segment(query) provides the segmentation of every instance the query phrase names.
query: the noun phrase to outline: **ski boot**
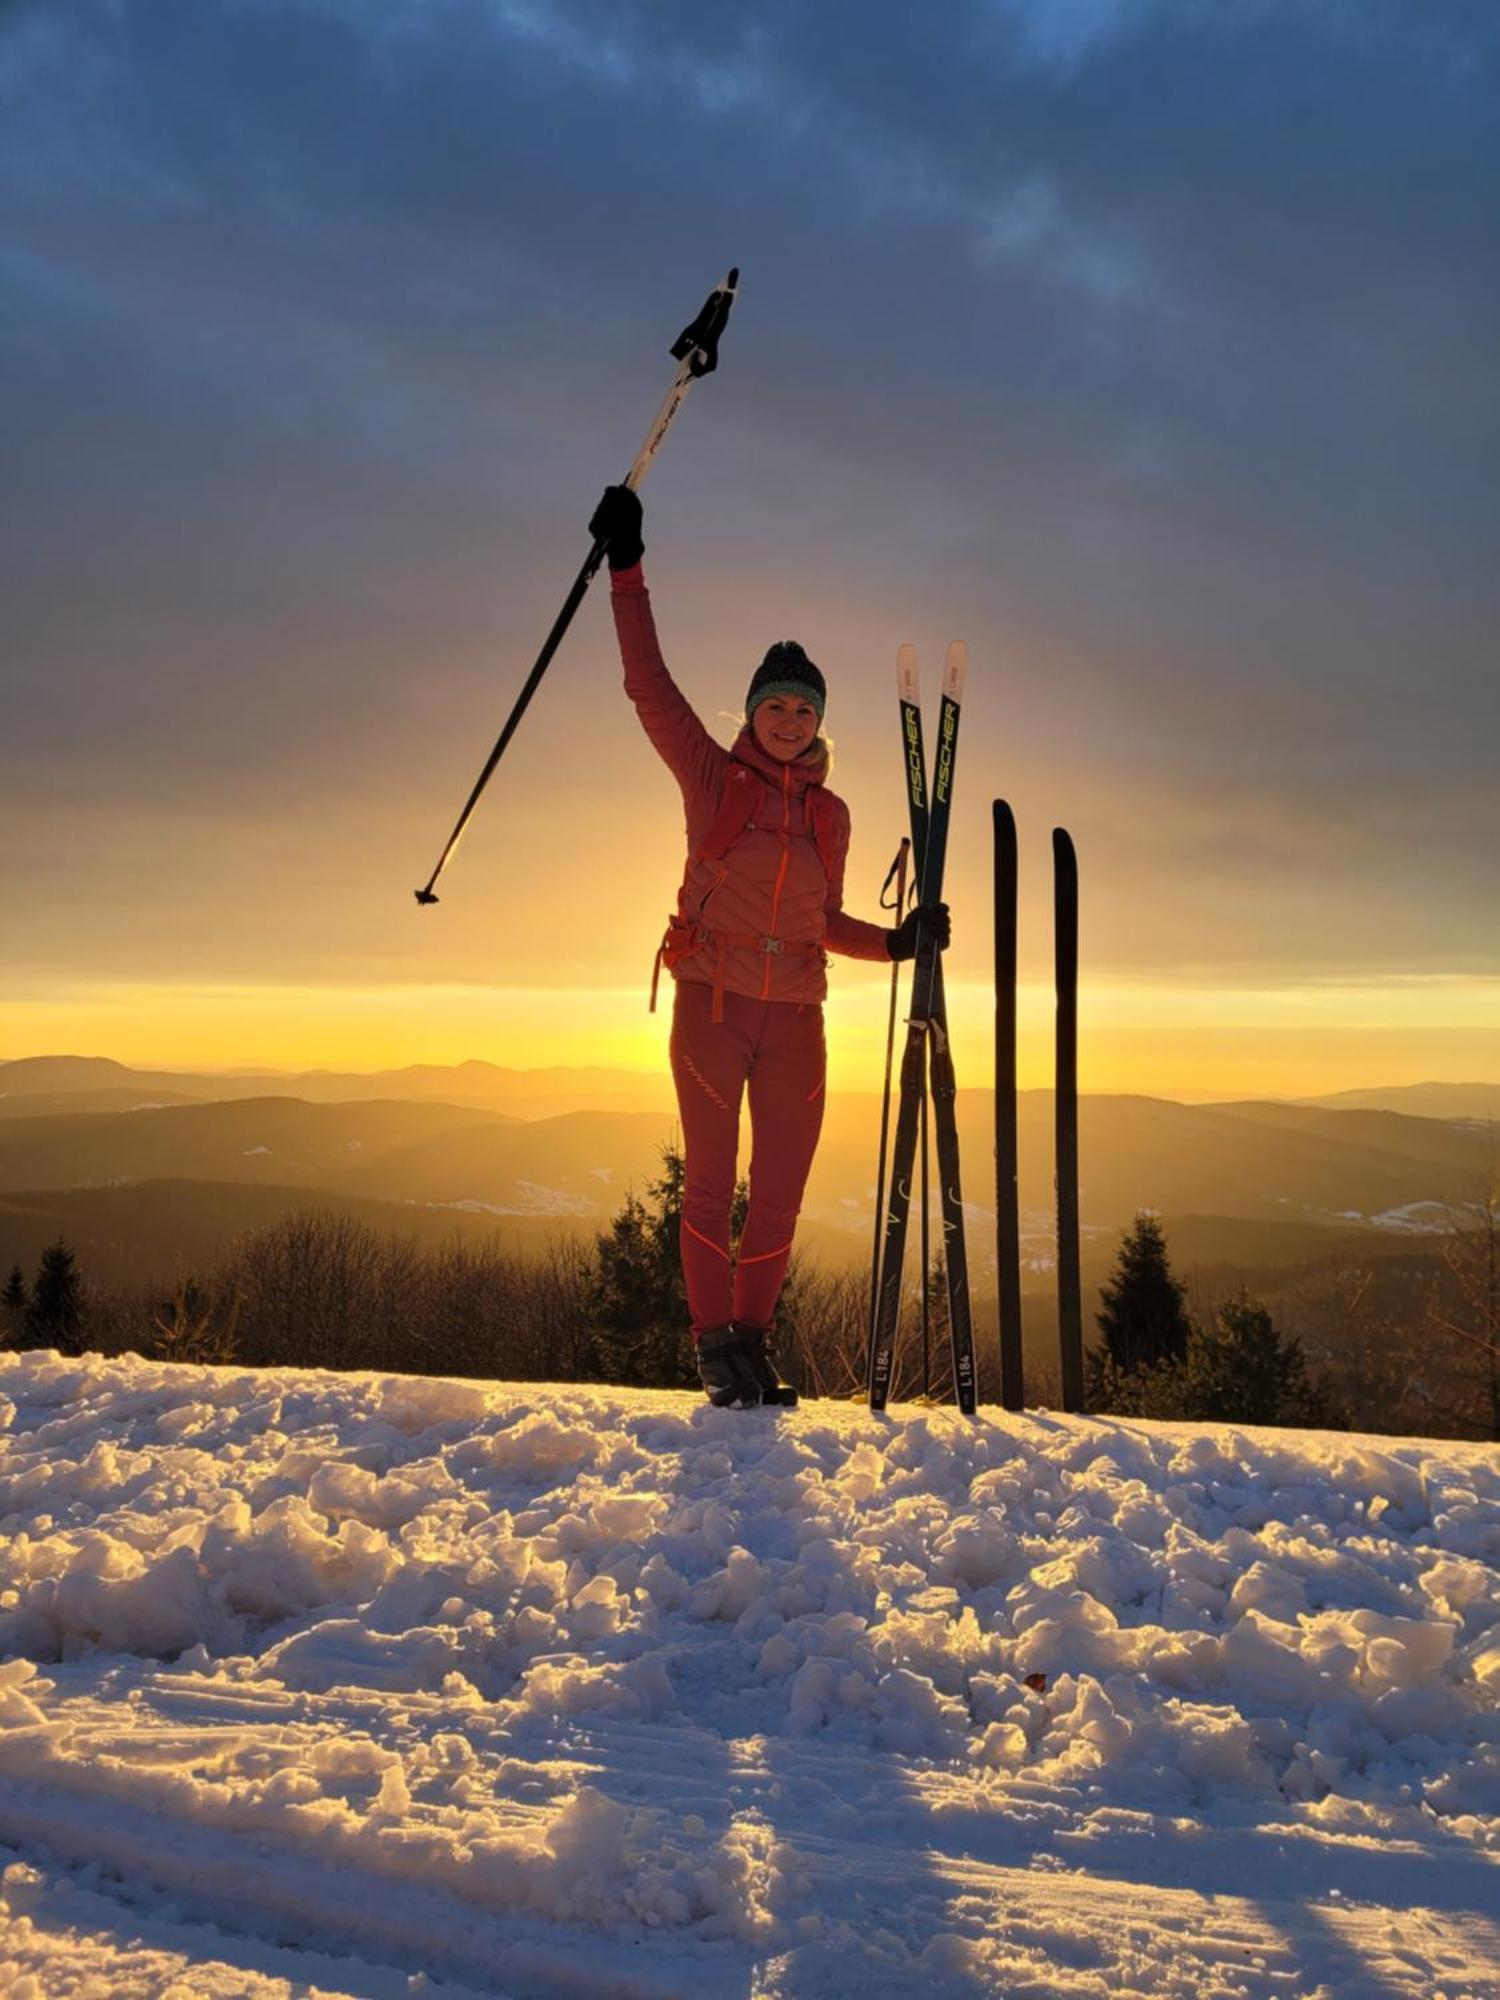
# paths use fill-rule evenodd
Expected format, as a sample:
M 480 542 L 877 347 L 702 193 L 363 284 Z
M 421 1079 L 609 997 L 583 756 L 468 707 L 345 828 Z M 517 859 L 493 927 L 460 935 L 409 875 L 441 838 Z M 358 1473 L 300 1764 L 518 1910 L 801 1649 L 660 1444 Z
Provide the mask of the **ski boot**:
M 716 1407 L 740 1409 L 758 1407 L 762 1400 L 760 1381 L 743 1350 L 739 1331 L 731 1324 L 705 1330 L 697 1340 L 697 1363 L 701 1381 L 711 1404 Z
M 758 1386 L 760 1400 L 763 1404 L 794 1408 L 798 1402 L 798 1391 L 780 1382 L 769 1345 L 769 1328 L 735 1324 L 734 1331 L 738 1338 L 742 1363 L 752 1375 Z

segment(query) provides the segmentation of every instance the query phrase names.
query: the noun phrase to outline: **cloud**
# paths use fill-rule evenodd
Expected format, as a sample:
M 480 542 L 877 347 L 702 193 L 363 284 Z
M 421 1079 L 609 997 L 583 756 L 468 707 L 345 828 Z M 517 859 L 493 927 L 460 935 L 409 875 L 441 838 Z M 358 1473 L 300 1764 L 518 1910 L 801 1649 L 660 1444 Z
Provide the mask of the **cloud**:
M 1278 968 L 1494 959 L 1489 853 L 1500 308 L 1492 29 L 1473 11 L 1345 5 L 999 5 L 970 9 L 541 5 L 152 2 L 11 10 L 0 33 L 0 338 L 11 517 L 0 550 L 19 801 L 46 856 L 53 908 L 83 910 L 108 949 L 160 959 L 184 925 L 219 953 L 379 963 L 384 884 L 359 884 L 372 814 L 389 814 L 381 877 L 465 783 L 562 592 L 596 487 L 629 458 L 664 380 L 666 342 L 731 255 L 746 271 L 724 369 L 684 421 L 648 493 L 651 569 L 674 661 L 709 714 L 739 698 L 745 658 L 784 628 L 836 664 L 841 773 L 867 860 L 890 824 L 888 670 L 897 637 L 967 634 L 977 664 L 966 769 L 1087 840 L 1101 951 L 1138 970 L 1198 957 Z M 528 743 L 584 778 L 615 755 L 622 711 L 606 622 L 596 605 L 569 645 L 567 704 L 528 719 Z M 289 912 L 302 840 L 349 913 L 338 928 Z M 150 921 L 133 922 L 176 826 L 197 857 Z M 677 833 L 645 757 L 634 771 L 670 876 Z M 608 924 L 605 847 L 588 849 L 581 931 Z M 982 902 L 986 800 L 978 796 L 958 867 Z M 266 888 L 247 931 L 226 888 L 250 856 Z M 27 936 L 62 952 L 66 928 L 28 904 Z

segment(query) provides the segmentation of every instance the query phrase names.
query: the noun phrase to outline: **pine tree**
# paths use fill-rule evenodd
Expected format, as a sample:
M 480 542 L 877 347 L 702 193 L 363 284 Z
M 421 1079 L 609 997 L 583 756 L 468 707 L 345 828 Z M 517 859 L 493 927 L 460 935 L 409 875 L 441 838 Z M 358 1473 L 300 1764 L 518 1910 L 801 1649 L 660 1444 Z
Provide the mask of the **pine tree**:
M 23 1319 L 27 1340 L 39 1346 L 50 1346 L 69 1356 L 83 1352 L 84 1301 L 81 1281 L 73 1252 L 60 1237 L 42 1256 L 31 1298 Z
M 1088 1407 L 1096 1412 L 1190 1423 L 1248 1423 L 1328 1429 L 1347 1429 L 1348 1419 L 1323 1379 L 1311 1379 L 1299 1340 L 1281 1335 L 1265 1306 L 1243 1294 L 1219 1307 L 1211 1327 L 1192 1326 L 1185 1357 L 1125 1371 L 1118 1368 L 1103 1349 L 1093 1351 Z
M 1310 1378 L 1300 1341 L 1281 1335 L 1266 1307 L 1243 1293 L 1219 1307 L 1211 1328 L 1195 1329 L 1181 1373 L 1185 1416 L 1198 1421 L 1224 1421 L 1319 1428 L 1345 1428 L 1348 1422 L 1324 1383 Z
M 686 1166 L 682 1154 L 670 1145 L 662 1150 L 662 1177 L 647 1185 L 645 1200 L 631 1192 L 606 1233 L 598 1237 L 591 1308 L 599 1365 L 605 1379 L 637 1386 L 679 1387 L 696 1385 L 697 1377 L 688 1330 L 689 1319 L 680 1260 L 680 1234 Z M 738 1242 L 747 1206 L 747 1189 L 743 1180 L 736 1189 L 731 1217 L 731 1241 Z
M 1171 1274 L 1164 1234 L 1160 1222 L 1148 1211 L 1140 1211 L 1120 1242 L 1116 1272 L 1102 1290 L 1102 1309 L 1096 1318 L 1109 1358 L 1117 1369 L 1129 1373 L 1146 1366 L 1181 1360 L 1186 1353 L 1193 1326 L 1184 1306 L 1184 1287 Z
M 8 1344 L 19 1335 L 23 1326 L 28 1299 L 23 1272 L 20 1265 L 16 1263 L 4 1288 L 0 1293 L 0 1344 Z

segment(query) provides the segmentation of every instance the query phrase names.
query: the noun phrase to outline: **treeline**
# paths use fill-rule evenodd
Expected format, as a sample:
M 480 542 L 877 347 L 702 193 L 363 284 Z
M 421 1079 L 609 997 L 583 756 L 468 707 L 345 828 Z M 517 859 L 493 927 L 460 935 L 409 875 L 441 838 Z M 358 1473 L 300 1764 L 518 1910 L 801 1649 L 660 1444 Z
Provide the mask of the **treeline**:
M 89 1289 L 66 1243 L 49 1247 L 32 1282 L 17 1267 L 0 1293 L 0 1345 L 145 1355 L 180 1362 L 448 1374 L 486 1379 L 588 1381 L 675 1388 L 695 1387 L 678 1250 L 683 1181 L 680 1155 L 667 1151 L 660 1178 L 626 1199 L 609 1228 L 592 1241 L 558 1237 L 539 1258 L 487 1244 L 425 1249 L 326 1208 L 294 1214 L 244 1236 L 211 1271 L 181 1274 L 171 1292 Z M 1500 1438 L 1500 1276 L 1495 1208 L 1446 1242 L 1435 1283 L 1400 1322 L 1371 1309 L 1366 1274 L 1350 1271 L 1318 1312 L 1275 1310 L 1244 1292 L 1190 1308 L 1157 1220 L 1143 1213 L 1121 1239 L 1114 1272 L 1100 1295 L 1096 1343 L 1088 1353 L 1087 1407 L 1101 1414 Z M 864 1394 L 870 1275 L 823 1272 L 794 1260 L 777 1321 L 782 1372 L 806 1396 L 856 1397 Z M 896 1399 L 952 1397 L 941 1267 L 928 1272 L 925 1353 L 917 1283 L 902 1318 L 893 1389 Z M 1056 1356 L 1027 1348 L 1027 1404 L 1057 1405 Z M 1000 1400 L 994 1339 L 980 1341 L 979 1400 Z M 746 1211 L 743 1184 L 734 1203 L 735 1235 Z

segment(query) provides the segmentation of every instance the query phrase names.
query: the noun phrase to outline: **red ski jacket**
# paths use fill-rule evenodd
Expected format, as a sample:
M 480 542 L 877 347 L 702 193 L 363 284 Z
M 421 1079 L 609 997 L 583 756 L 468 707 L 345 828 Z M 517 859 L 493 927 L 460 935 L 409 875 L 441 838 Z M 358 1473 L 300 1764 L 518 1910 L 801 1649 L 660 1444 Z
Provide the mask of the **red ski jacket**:
M 729 751 L 714 741 L 670 676 L 662 657 L 641 566 L 612 573 L 612 604 L 624 669 L 625 686 L 651 742 L 678 781 L 685 804 L 688 859 L 678 903 L 659 956 L 676 978 L 713 986 L 717 1018 L 724 990 L 763 999 L 815 1004 L 825 999 L 827 952 L 888 963 L 887 929 L 846 915 L 841 903 L 850 825 L 848 806 L 826 788 L 827 752 L 821 741 L 788 765 L 761 750 L 747 724 Z

